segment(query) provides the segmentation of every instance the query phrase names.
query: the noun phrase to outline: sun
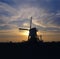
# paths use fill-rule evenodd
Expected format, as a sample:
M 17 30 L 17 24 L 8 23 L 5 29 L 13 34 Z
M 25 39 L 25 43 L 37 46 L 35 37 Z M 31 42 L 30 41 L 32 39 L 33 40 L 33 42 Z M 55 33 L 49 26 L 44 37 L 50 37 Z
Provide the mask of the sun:
M 29 35 L 29 31 L 24 31 L 23 35 L 27 35 L 28 36 Z

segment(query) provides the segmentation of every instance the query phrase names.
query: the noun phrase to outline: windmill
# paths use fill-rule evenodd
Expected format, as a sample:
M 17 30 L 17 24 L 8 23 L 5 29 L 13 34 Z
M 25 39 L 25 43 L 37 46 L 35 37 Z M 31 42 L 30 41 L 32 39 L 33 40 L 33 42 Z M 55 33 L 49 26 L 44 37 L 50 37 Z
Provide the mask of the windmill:
M 32 16 L 30 19 L 30 28 L 29 29 L 19 28 L 19 30 L 28 30 L 29 31 L 28 40 L 31 41 L 36 41 L 38 39 L 37 32 L 38 31 L 36 27 L 33 27 L 32 29 Z

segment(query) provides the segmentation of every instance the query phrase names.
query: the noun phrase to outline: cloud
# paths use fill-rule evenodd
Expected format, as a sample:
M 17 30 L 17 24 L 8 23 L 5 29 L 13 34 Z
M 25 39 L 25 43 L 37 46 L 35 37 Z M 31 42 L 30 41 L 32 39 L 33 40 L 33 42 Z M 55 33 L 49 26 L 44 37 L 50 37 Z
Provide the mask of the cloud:
M 15 4 L 13 0 L 0 0 L 0 2 L 5 3 L 11 6 L 14 6 Z
M 16 9 L 5 3 L 0 2 L 0 14 L 1 15 L 0 17 L 2 20 L 7 20 L 8 21 L 14 20 L 12 19 L 13 16 L 17 15 L 18 12 L 17 11 Z M 9 20 L 9 19 L 11 19 Z M 7 19 L 8 19 L 8 20 Z
M 29 27 L 30 24 L 28 23 L 23 23 L 23 26 L 28 27 Z
M 35 24 L 44 28 L 45 29 L 51 30 L 50 29 L 50 28 L 54 30 L 55 28 L 56 30 L 60 29 L 60 16 L 55 15 L 53 16 L 48 16 L 44 18 L 44 17 L 40 19 L 42 20 L 35 20 L 34 23 Z M 49 15 L 49 14 L 48 13 L 48 15 Z
M 40 28 L 42 28 L 42 30 L 46 29 L 47 30 L 51 30 L 51 29 L 55 30 L 56 28 L 56 30 L 60 29 L 60 11 L 59 11 L 60 9 L 59 5 L 60 7 L 60 2 L 59 4 L 60 1 L 58 0 L 52 0 L 54 1 L 50 0 L 12 0 L 8 1 L 4 0 L 1 0 L 0 5 L 0 16 L 1 14 L 0 19 L 0 25 L 1 27 L 0 28 L 3 29 L 3 28 L 6 29 L 4 28 L 8 29 L 9 27 L 14 28 L 14 24 L 16 27 L 20 27 L 25 26 L 29 23 L 31 15 L 33 18 L 33 24 Z
M 17 27 L 17 26 L 9 24 L 5 25 L 1 26 L 3 25 L 0 26 L 0 30 L 7 30 L 16 29 Z

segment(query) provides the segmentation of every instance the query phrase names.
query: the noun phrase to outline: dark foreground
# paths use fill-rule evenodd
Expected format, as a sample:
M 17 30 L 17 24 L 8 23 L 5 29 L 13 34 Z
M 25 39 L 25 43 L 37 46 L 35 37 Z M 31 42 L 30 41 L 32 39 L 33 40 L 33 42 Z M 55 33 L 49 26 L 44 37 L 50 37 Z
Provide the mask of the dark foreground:
M 47 43 L 41 42 L 31 42 L 27 41 L 29 42 L 17 43 L 11 43 L 13 42 L 7 43 L 0 43 L 0 59 L 6 58 L 5 59 L 7 58 L 10 59 L 8 58 L 13 59 L 15 58 L 20 59 L 56 59 L 54 58 L 59 59 L 60 57 L 60 42 L 50 42 L 52 43 L 46 42 Z

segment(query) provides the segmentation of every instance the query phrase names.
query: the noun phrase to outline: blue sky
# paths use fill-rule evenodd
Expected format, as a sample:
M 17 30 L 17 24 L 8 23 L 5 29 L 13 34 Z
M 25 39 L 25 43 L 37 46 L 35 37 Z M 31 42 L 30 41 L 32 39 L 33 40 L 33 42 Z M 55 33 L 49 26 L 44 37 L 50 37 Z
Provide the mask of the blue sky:
M 33 18 L 33 27 L 37 27 L 40 31 L 50 31 L 56 33 L 54 32 L 60 33 L 60 0 L 0 0 L 0 32 L 1 30 L 5 30 L 18 29 L 19 27 L 28 28 L 29 28 L 29 23 L 31 15 Z
M 27 22 L 29 17 L 31 17 L 32 15 L 33 19 L 33 24 L 39 26 L 44 28 L 42 29 L 46 28 L 44 29 L 51 30 L 49 28 L 54 28 L 52 30 L 55 30 L 55 27 L 57 31 L 58 30 L 60 29 L 60 0 L 0 0 L 0 10 L 1 8 L 0 13 L 1 16 L 0 17 L 0 22 L 1 26 L 0 24 L 0 29 L 4 29 L 4 27 L 5 25 L 5 29 L 8 29 L 11 24 L 10 23 L 12 23 L 12 25 L 16 25 L 13 27 L 18 26 L 16 27 L 20 26 L 20 24 L 28 23 L 27 24 L 29 23 Z M 2 26 L 3 24 L 4 26 Z

